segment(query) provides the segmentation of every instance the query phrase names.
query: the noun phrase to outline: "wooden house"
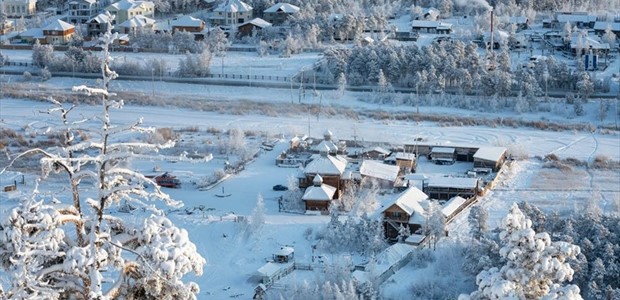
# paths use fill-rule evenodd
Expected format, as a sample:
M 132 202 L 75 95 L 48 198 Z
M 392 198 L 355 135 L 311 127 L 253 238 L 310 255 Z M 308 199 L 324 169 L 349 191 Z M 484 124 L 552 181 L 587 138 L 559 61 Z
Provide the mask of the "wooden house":
M 513 17 L 509 17 L 507 23 L 508 26 L 515 25 L 517 29 L 517 31 L 529 29 L 529 20 L 527 17 L 523 16 L 515 16 Z
M 467 199 L 473 197 L 477 197 L 480 187 L 479 179 L 475 178 L 449 177 L 430 177 L 424 191 L 429 195 L 430 198 L 438 200 L 448 200 L 454 197 L 459 196 Z
M 272 24 L 260 18 L 255 18 L 238 26 L 237 31 L 238 36 L 241 37 L 247 36 L 251 36 L 255 33 L 267 27 L 273 26 L 272 25 Z
M 333 137 L 333 133 L 329 130 L 327 128 L 323 134 L 323 139 L 319 144 L 315 145 L 311 148 L 311 152 L 314 153 L 319 153 L 326 150 L 331 155 L 335 155 L 343 152 L 338 145 L 334 142 Z
M 414 233 L 423 227 L 426 222 L 427 216 L 426 210 L 423 207 L 424 203 L 428 198 L 428 196 L 416 187 L 410 187 L 386 203 L 382 208 L 381 213 L 383 217 L 384 224 L 385 236 L 388 239 L 394 240 L 398 237 L 401 227 L 408 228 L 411 233 Z
M 594 30 L 597 35 L 602 36 L 603 36 L 608 28 L 618 37 L 620 37 L 620 22 L 615 21 L 617 22 L 595 22 L 594 26 Z
M 452 24 L 436 21 L 431 21 L 415 20 L 411 22 L 411 28 L 412 32 L 424 33 L 445 34 L 450 34 L 452 31 Z
M 306 204 L 305 205 L 306 210 L 313 210 L 327 212 L 331 203 L 335 196 L 337 191 L 336 187 L 323 183 L 323 180 L 321 176 L 317 174 L 313 181 L 313 186 L 307 187 L 302 197 L 302 201 Z
M 563 29 L 566 23 L 568 23 L 573 27 L 575 26 L 580 29 L 593 29 L 597 18 L 595 15 L 590 15 L 584 12 L 565 12 L 563 13 L 557 13 L 554 20 L 552 26 L 559 30 Z
M 284 246 L 279 250 L 272 254 L 272 257 L 273 261 L 277 263 L 285 263 L 292 262 L 294 259 L 294 247 Z
M 299 7 L 288 3 L 277 3 L 272 6 L 268 8 L 263 11 L 263 18 L 268 22 L 274 25 L 280 25 L 286 22 L 289 17 L 297 13 L 300 9 Z
M 383 159 L 389 156 L 391 152 L 381 147 L 376 147 L 363 151 L 363 158 L 370 159 Z
M 330 155 L 325 151 L 315 156 L 306 166 L 303 171 L 301 178 L 299 178 L 299 187 L 304 188 L 310 186 L 316 175 L 320 175 L 324 183 L 337 188 L 337 194 L 336 198 L 338 198 L 339 194 L 343 187 L 343 181 L 345 180 L 343 177 L 348 161 L 344 157 L 337 155 Z
M 42 28 L 46 43 L 56 45 L 61 44 L 65 44 L 69 42 L 75 33 L 75 26 L 63 21 L 58 19 L 43 28 Z
M 451 147 L 433 147 L 430 154 L 432 161 L 437 164 L 452 164 L 455 162 L 456 158 L 456 152 L 455 148 Z
M 481 147 L 474 156 L 474 168 L 490 168 L 494 172 L 499 171 L 506 158 L 506 153 L 507 149 L 504 147 Z

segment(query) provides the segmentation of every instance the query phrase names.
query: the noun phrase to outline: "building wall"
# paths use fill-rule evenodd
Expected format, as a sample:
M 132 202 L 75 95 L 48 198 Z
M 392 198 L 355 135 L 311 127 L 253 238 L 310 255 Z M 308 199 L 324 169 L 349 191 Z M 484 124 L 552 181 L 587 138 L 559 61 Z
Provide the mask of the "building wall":
M 306 210 L 324 211 L 328 211 L 331 201 L 319 201 L 309 200 L 305 200 Z
M 3 0 L 1 4 L 1 9 L 7 16 L 19 18 L 20 17 L 28 17 L 32 16 L 36 14 L 36 1 L 24 0 L 26 1 L 14 0 Z

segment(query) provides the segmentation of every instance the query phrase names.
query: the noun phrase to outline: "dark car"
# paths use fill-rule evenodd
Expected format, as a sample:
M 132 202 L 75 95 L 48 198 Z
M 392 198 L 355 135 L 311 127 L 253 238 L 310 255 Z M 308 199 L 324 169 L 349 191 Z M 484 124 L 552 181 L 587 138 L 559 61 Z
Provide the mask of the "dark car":
M 273 185 L 273 190 L 276 191 L 287 191 L 288 189 L 289 188 L 283 185 L 279 184 L 274 186 Z

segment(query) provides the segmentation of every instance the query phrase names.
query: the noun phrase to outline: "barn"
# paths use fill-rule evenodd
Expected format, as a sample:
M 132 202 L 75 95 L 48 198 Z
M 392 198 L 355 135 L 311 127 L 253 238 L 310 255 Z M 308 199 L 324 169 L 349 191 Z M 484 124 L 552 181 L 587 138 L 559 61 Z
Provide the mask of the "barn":
M 500 169 L 506 158 L 506 152 L 508 150 L 504 147 L 480 147 L 474 155 L 474 168 L 490 168 L 493 172 L 497 172 Z
M 431 199 L 444 200 L 448 200 L 454 197 L 459 196 L 467 199 L 473 197 L 477 196 L 480 184 L 477 178 L 447 177 L 431 177 L 428 182 L 425 192 Z

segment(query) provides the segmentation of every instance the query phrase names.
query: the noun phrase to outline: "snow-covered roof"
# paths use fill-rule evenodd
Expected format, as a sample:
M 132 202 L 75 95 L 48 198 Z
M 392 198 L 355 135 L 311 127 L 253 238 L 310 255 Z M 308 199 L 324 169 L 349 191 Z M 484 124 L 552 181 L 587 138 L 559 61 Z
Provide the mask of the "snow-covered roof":
M 101 13 L 89 20 L 88 19 L 88 23 L 94 22 L 102 24 L 102 23 L 106 23 L 110 22 L 111 15 L 105 13 Z
M 268 262 L 257 270 L 258 273 L 263 276 L 267 276 L 270 277 L 277 273 L 281 269 L 282 265 L 270 262 Z
M 154 6 L 153 2 L 149 1 L 143 1 L 125 0 L 121 0 L 121 1 L 111 4 L 108 8 L 108 10 L 112 9 L 113 10 L 125 10 L 125 11 L 137 8 L 143 5 L 146 6 L 154 7 Z
M 67 30 L 75 28 L 74 27 L 74 25 L 70 24 L 59 19 L 56 19 L 51 23 L 44 27 L 42 30 L 47 31 L 63 31 Z
M 322 177 L 318 174 L 314 177 L 313 182 L 313 184 L 318 186 L 322 184 L 323 182 L 323 181 Z
M 397 179 L 400 168 L 398 166 L 385 164 L 379 161 L 369 160 L 365 160 L 361 163 L 359 171 L 361 175 L 390 181 L 394 181 Z
M 451 177 L 431 177 L 428 183 L 428 187 L 450 187 L 455 188 L 472 189 L 476 187 L 478 182 L 477 178 L 452 177 Z
M 592 15 L 582 14 L 559 14 L 556 16 L 556 20 L 560 23 L 564 23 L 568 22 L 572 24 L 572 23 L 581 22 L 595 22 L 596 20 L 596 16 Z
M 278 3 L 264 10 L 265 13 L 274 13 L 280 11 L 286 13 L 295 13 L 299 11 L 300 9 L 299 7 L 288 3 Z
M 620 31 L 620 22 L 603 22 L 599 21 L 594 24 L 594 29 L 597 30 L 605 30 L 610 26 L 612 31 Z
M 218 7 L 214 9 L 214 12 L 248 12 L 252 10 L 254 8 L 248 4 L 242 1 L 238 0 L 226 0 L 225 2 L 221 3 Z
M 255 18 L 238 26 L 241 26 L 251 24 L 257 27 L 262 28 L 268 27 L 273 25 L 271 23 L 264 20 L 264 19 L 259 18 Z
M 365 151 L 365 153 L 370 152 L 378 152 L 378 153 L 386 155 L 390 154 L 390 151 L 387 150 L 381 147 L 378 147 L 378 146 L 371 149 Z
M 411 161 L 415 160 L 415 155 L 414 153 L 396 152 L 395 154 L 395 158 L 398 160 L 406 160 Z
M 454 154 L 455 152 L 455 148 L 449 147 L 433 147 L 431 151 L 433 153 Z
M 404 241 L 407 243 L 408 243 L 416 245 L 420 244 L 426 237 L 425 235 L 417 234 L 412 234 Z
M 307 188 L 303 196 L 302 195 L 302 200 L 307 201 L 305 200 L 327 201 L 331 201 L 336 191 L 336 188 L 326 184 L 322 184 L 319 186 L 311 186 Z
M 319 152 L 324 151 L 331 153 L 337 152 L 338 148 L 331 140 L 323 140 L 322 142 L 312 148 L 312 150 Z
M 396 243 L 383 251 L 376 256 L 376 261 L 377 265 L 384 265 L 391 266 L 397 263 L 412 252 L 415 248 L 409 245 L 401 243 Z
M 153 19 L 146 17 L 142 15 L 137 15 L 126 21 L 118 25 L 119 27 L 130 28 L 139 28 L 144 27 L 148 25 L 154 25 L 156 21 Z
M 294 252 L 294 248 L 293 247 L 283 246 L 285 247 L 280 247 L 282 248 L 273 254 L 281 256 L 286 256 L 290 255 Z
M 411 26 L 415 28 L 451 28 L 453 24 L 436 21 L 432 21 L 418 20 L 414 20 L 412 21 L 411 22 Z
M 610 49 L 610 45 L 607 43 L 603 43 L 593 37 L 589 36 L 582 37 L 579 33 L 574 33 L 571 37 L 570 46 L 572 50 L 577 48 L 584 49 L 590 49 L 601 50 Z
M 174 20 L 170 21 L 171 26 L 176 27 L 198 27 L 202 26 L 203 22 L 202 20 L 193 17 L 188 15 L 186 15 Z
M 395 205 L 402 209 L 410 216 L 416 213 L 425 214 L 424 208 L 421 206 L 420 202 L 429 198 L 427 195 L 416 187 L 411 187 L 399 194 L 392 200 L 385 205 L 382 211 L 383 212 L 392 206 Z
M 445 203 L 441 210 L 444 216 L 449 216 L 451 215 L 458 209 L 467 201 L 464 197 L 457 196 L 450 199 L 450 200 Z
M 346 162 L 343 161 L 344 158 L 337 158 L 331 155 L 321 155 L 313 160 L 305 167 L 304 172 L 306 174 L 336 175 L 342 175 L 346 167 Z
M 355 270 L 351 275 L 353 279 L 359 283 L 364 283 L 368 281 L 369 281 L 369 276 L 368 272 L 360 270 Z
M 490 161 L 499 161 L 505 154 L 507 150 L 505 147 L 480 147 L 477 152 L 473 155 L 474 159 L 480 159 Z
M 43 30 L 39 28 L 31 28 L 19 34 L 20 37 L 27 37 L 38 38 L 42 38 L 46 37 L 43 35 Z

